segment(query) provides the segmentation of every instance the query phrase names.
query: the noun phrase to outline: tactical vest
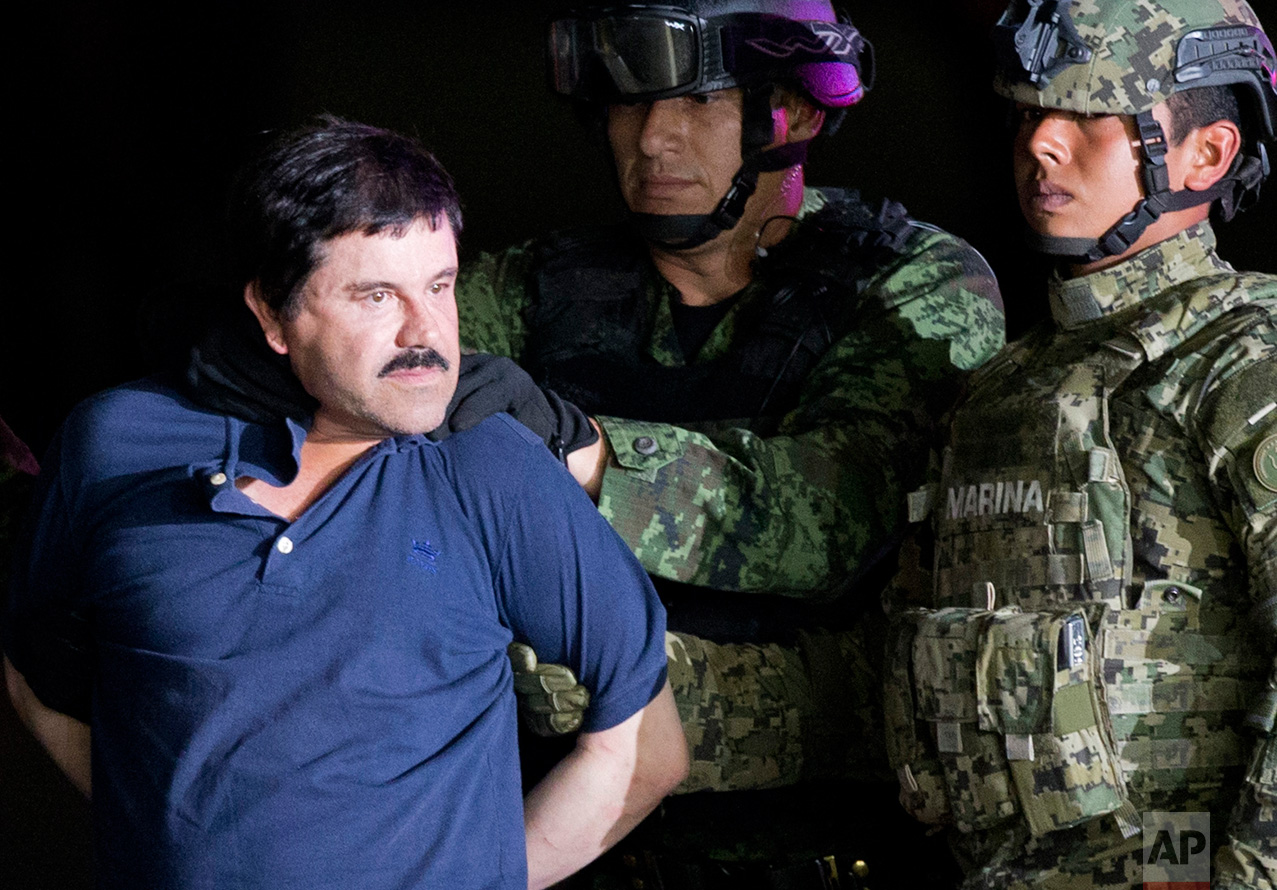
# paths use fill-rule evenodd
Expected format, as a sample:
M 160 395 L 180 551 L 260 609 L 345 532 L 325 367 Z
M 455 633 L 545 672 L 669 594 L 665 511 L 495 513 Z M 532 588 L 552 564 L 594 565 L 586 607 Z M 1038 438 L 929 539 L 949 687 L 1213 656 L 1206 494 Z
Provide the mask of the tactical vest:
M 1246 615 L 1202 606 L 1203 590 L 1175 578 L 1191 577 L 1186 552 L 1159 538 L 1148 502 L 1135 516 L 1125 468 L 1148 467 L 1166 456 L 1124 425 L 1118 452 L 1112 424 L 1142 425 L 1126 419 L 1148 409 L 1147 389 L 1165 384 L 1177 359 L 1252 323 L 1257 314 L 1246 309 L 1224 315 L 1187 342 L 1149 364 L 1131 331 L 1120 333 L 1079 360 L 1056 366 L 1031 359 L 1050 336 L 1030 337 L 978 372 L 945 451 L 940 489 L 915 494 L 911 519 L 930 508 L 935 519 L 935 609 L 912 610 L 896 622 L 889 642 L 887 695 L 888 749 L 911 809 L 923 821 L 952 822 L 964 833 L 1024 820 L 1035 837 L 1111 814 L 1127 838 L 1139 830 L 1138 809 L 1176 794 L 1193 808 L 1207 809 L 1241 771 L 1249 743 L 1239 730 L 1268 668 L 1263 653 L 1247 640 Z M 1246 590 L 1245 571 L 1238 567 L 1212 589 Z M 1157 547 L 1158 577 L 1146 577 L 1141 548 Z
M 645 345 L 651 337 L 658 289 L 651 286 L 656 275 L 644 243 L 623 227 L 555 235 L 540 248 L 536 261 L 536 289 L 526 364 L 534 379 L 591 413 L 689 426 L 727 420 L 765 435 L 773 432 L 780 418 L 796 406 L 804 379 L 864 304 L 864 282 L 902 250 L 911 224 L 902 206 L 886 202 L 875 213 L 852 192 L 825 190 L 827 205 L 800 222 L 790 236 L 754 265 L 759 292 L 747 291 L 738 310 L 734 342 L 725 355 L 681 366 L 666 366 L 647 358 Z

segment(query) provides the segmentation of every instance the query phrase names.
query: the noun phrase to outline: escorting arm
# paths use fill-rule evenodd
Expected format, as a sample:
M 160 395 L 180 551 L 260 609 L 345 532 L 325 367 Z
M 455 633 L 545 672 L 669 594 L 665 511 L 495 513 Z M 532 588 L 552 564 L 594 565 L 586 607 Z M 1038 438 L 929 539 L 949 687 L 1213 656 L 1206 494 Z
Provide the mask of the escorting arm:
M 90 741 L 91 731 L 88 725 L 72 717 L 49 708 L 39 701 L 20 672 L 4 657 L 4 670 L 9 696 L 20 718 L 75 787 L 87 797 L 91 797 Z
M 925 466 L 934 420 L 950 406 L 966 373 L 983 364 L 1004 344 L 1003 318 L 997 286 L 982 257 L 961 241 L 944 233 L 918 228 L 903 252 L 864 283 L 864 308 L 803 379 L 796 407 L 782 418 L 774 436 L 740 428 L 690 430 L 686 427 L 614 417 L 596 417 L 612 454 L 602 479 L 598 503 L 601 511 L 652 575 L 713 589 L 825 598 L 880 556 L 903 522 L 902 504 Z
M 595 417 L 604 438 L 569 458 L 569 468 L 597 500 L 600 510 L 652 575 L 716 589 L 821 597 L 835 590 L 852 573 L 879 554 L 901 520 L 899 512 L 915 470 L 924 466 L 932 415 L 946 409 L 964 375 L 991 357 L 1004 342 L 1001 300 L 988 266 L 974 250 L 949 234 L 917 226 L 901 252 L 863 284 L 867 313 L 837 338 L 803 381 L 797 407 L 782 419 L 775 436 L 720 424 L 709 430 L 609 416 Z M 462 344 L 521 360 L 532 336 L 527 320 L 532 315 L 531 250 L 519 248 L 468 266 L 458 286 Z
M 798 782 L 889 776 L 883 744 L 881 677 L 874 652 L 881 637 L 881 623 L 870 618 L 851 630 L 800 632 L 797 645 L 716 643 L 684 633 L 666 632 L 665 642 L 671 688 L 687 740 L 690 763 L 689 774 L 672 793 L 748 790 L 778 787 Z M 542 737 L 575 733 L 589 708 L 589 693 L 565 666 L 539 663 L 529 646 L 513 644 L 511 655 L 523 723 Z
M 530 888 L 546 887 L 575 872 L 613 845 L 638 824 L 688 773 L 688 755 L 671 690 L 667 683 L 648 705 L 618 725 L 605 730 L 579 734 L 575 748 L 536 785 L 525 799 L 525 817 Z

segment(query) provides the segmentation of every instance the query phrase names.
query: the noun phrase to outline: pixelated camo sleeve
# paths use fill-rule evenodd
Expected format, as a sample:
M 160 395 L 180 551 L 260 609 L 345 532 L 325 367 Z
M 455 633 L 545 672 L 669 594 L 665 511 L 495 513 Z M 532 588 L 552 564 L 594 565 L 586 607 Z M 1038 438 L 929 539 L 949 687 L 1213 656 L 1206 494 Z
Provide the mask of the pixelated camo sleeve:
M 1251 623 L 1270 651 L 1277 645 L 1277 326 L 1272 309 L 1277 303 L 1269 299 L 1266 319 L 1248 328 L 1216 365 L 1218 385 L 1207 384 L 1198 416 L 1200 437 L 1223 505 L 1247 559 L 1254 610 Z M 1277 887 L 1277 747 L 1274 743 L 1274 719 L 1277 715 L 1277 655 L 1267 689 L 1250 707 L 1248 721 L 1256 731 L 1256 749 L 1226 841 L 1216 856 L 1213 887 L 1229 888 Z
M 778 435 L 765 437 L 737 427 L 701 433 L 673 425 L 598 417 L 615 457 L 604 478 L 599 507 L 652 575 L 716 589 L 821 597 L 879 553 L 903 521 L 904 493 L 914 486 L 925 467 L 932 421 L 955 399 L 960 379 L 993 355 L 1005 342 L 1001 298 L 986 262 L 966 244 L 942 232 L 919 228 L 910 239 L 907 252 L 866 282 L 887 309 L 862 321 L 833 344 L 805 381 L 797 407 L 781 421 Z

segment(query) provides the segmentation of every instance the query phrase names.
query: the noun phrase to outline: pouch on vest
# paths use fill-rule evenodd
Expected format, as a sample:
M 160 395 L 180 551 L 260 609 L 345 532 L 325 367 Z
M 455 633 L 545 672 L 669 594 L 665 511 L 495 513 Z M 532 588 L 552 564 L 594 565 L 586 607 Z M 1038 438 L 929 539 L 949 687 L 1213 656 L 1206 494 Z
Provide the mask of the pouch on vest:
M 1123 809 L 1125 792 L 1118 761 L 1098 701 L 1095 668 L 1098 662 L 1086 614 L 1080 609 L 1018 613 L 1004 610 L 991 614 L 982 637 L 975 679 L 979 729 L 1003 737 L 1011 776 L 1031 831 L 1036 837 Z
M 1098 703 L 1095 676 L 1096 653 L 1085 611 L 1079 608 L 1029 613 L 1009 607 L 995 611 L 955 608 L 930 612 L 917 619 L 911 655 L 915 716 L 924 726 L 940 763 L 955 825 L 966 832 L 995 827 L 1022 812 L 1035 837 L 1129 807 L 1111 739 Z M 888 676 L 898 678 L 898 665 L 889 665 Z
M 888 762 L 897 774 L 901 788 L 900 803 L 914 819 L 929 825 L 944 825 L 952 820 L 940 762 L 930 753 L 933 746 L 918 733 L 919 725 L 913 690 L 912 651 L 919 623 L 929 614 L 929 610 L 911 609 L 893 617 L 888 627 L 883 702 Z
M 960 831 L 968 832 L 1000 825 L 1018 814 L 1019 808 L 999 736 L 977 729 L 976 670 L 981 635 L 992 612 L 982 610 L 951 608 L 926 613 L 918 623 L 909 657 L 912 663 L 913 691 L 917 717 L 922 723 L 920 734 L 939 765 L 953 820 Z

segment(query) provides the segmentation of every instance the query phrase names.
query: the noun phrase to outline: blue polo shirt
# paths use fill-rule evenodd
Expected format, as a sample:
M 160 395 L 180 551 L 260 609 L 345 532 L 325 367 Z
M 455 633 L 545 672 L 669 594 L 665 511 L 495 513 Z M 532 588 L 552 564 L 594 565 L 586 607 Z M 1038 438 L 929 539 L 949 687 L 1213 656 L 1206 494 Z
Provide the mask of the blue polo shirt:
M 570 664 L 593 694 L 585 730 L 613 727 L 646 705 L 665 681 L 664 614 L 642 568 L 536 436 L 502 414 L 437 445 L 419 436 L 388 439 L 368 452 L 293 523 L 271 514 L 238 491 L 233 480 L 247 474 L 279 485 L 295 476 L 303 428 L 257 426 L 201 410 L 159 381 L 144 381 L 92 397 L 73 412 L 48 454 L 30 540 L 16 562 L 4 633 L 5 651 L 44 703 L 91 722 L 99 885 L 114 888 L 525 888 L 526 868 L 512 675 L 504 650 L 512 638 L 530 642 L 544 660 Z

